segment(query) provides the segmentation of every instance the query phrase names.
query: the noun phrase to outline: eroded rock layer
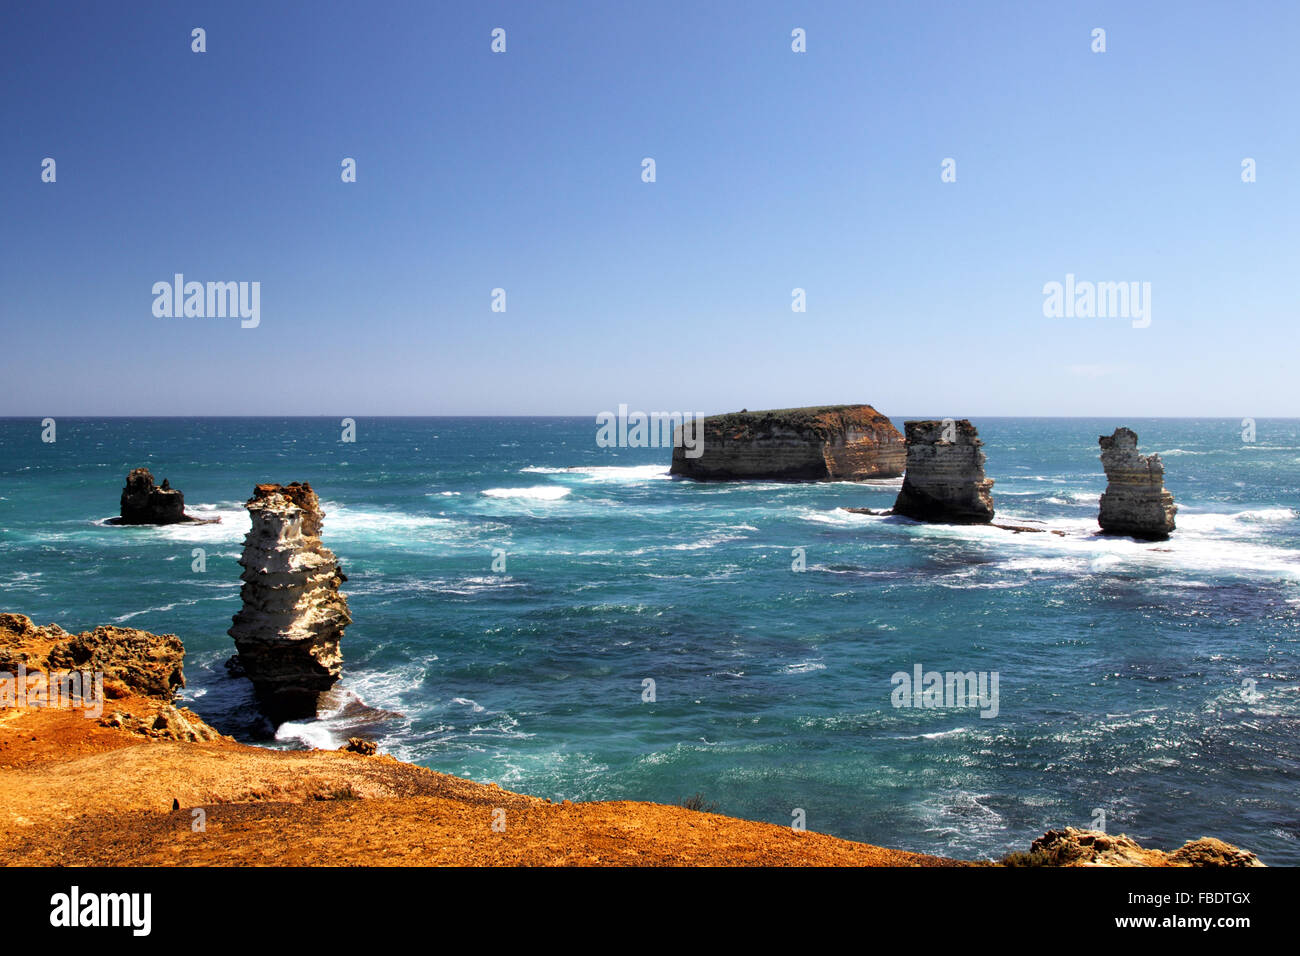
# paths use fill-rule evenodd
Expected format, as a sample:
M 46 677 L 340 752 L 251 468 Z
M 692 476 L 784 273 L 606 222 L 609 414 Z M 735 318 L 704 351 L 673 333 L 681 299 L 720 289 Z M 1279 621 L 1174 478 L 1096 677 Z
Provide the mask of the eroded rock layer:
M 1110 436 L 1100 436 L 1101 459 L 1107 478 L 1107 489 L 1101 496 L 1098 521 L 1103 534 L 1126 535 L 1147 540 L 1165 540 L 1175 529 L 1175 516 L 1177 509 L 1172 495 L 1163 487 L 1163 465 L 1158 454 L 1143 456 L 1137 450 L 1138 435 L 1129 428 L 1120 427 Z
M 994 509 L 991 491 L 994 481 L 985 477 L 984 466 L 986 458 L 976 429 L 968 419 L 906 421 L 906 471 L 902 488 L 893 507 L 893 513 L 926 522 L 962 524 L 988 523 L 992 521 Z
M 671 474 L 701 480 L 727 480 L 752 479 L 820 481 L 899 477 L 906 459 L 902 436 L 886 417 L 869 405 L 841 405 L 751 412 L 747 410 L 704 418 L 702 455 L 690 458 L 680 440 L 674 449 Z
M 341 640 L 345 627 L 351 622 L 346 599 L 339 589 L 345 579 L 335 555 L 323 546 L 319 537 L 323 516 L 317 496 L 307 483 L 286 484 L 259 484 L 246 505 L 252 520 L 240 562 L 243 567 L 242 605 L 228 633 L 234 638 L 242 668 L 253 683 L 263 709 L 274 721 L 315 716 L 319 695 L 335 685 L 342 670 Z

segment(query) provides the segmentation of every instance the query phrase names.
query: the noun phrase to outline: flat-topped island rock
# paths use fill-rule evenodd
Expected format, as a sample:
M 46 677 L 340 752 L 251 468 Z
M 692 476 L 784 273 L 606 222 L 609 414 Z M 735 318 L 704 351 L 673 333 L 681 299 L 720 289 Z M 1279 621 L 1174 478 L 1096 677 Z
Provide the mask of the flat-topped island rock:
M 680 440 L 675 444 L 671 469 L 673 475 L 702 480 L 853 481 L 876 478 L 896 478 L 902 474 L 906 455 L 902 436 L 887 418 L 869 405 L 857 404 L 733 413 L 706 417 L 702 424 L 702 454 L 691 458 Z

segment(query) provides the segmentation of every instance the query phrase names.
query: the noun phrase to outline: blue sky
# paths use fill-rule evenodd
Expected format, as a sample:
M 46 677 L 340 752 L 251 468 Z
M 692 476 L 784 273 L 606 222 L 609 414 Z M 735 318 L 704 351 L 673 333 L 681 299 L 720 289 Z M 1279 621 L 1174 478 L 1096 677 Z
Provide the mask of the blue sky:
M 1299 416 L 1300 136 L 1300 3 L 623 3 L 7 3 L 0 12 L 3 144 L 0 157 L 0 415 L 261 414 L 592 414 L 614 408 L 703 411 L 865 401 L 890 414 Z M 261 282 L 261 320 L 154 317 L 152 286 L 179 271 L 189 280 Z M 1151 326 L 1137 330 L 1126 318 L 1044 318 L 1044 283 L 1078 280 L 1151 282 Z M 356 158 L 357 183 L 340 182 L 342 158 Z M 191 52 L 191 28 L 206 29 L 207 53 Z M 1241 182 L 1242 158 L 1257 161 L 1257 183 Z M 655 158 L 657 182 L 641 182 L 642 158 Z M 494 27 L 506 29 L 506 53 L 489 50 Z M 807 53 L 790 51 L 793 28 L 806 30 Z M 41 182 L 43 158 L 57 160 L 57 182 Z M 941 162 L 956 159 L 957 182 L 941 183 Z M 1106 29 L 1106 53 L 1091 52 L 1093 28 Z M 791 312 L 794 287 L 806 289 L 807 312 Z M 496 287 L 506 289 L 507 312 L 490 311 Z

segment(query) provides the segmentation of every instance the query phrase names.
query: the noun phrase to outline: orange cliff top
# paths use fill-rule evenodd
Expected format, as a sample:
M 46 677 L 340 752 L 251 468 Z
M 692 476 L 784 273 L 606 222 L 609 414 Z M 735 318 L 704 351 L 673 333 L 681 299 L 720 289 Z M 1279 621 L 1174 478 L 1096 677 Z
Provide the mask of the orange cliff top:
M 365 756 L 344 751 L 279 751 L 243 745 L 226 738 L 207 741 L 174 740 L 159 732 L 103 725 L 115 712 L 148 708 L 147 698 L 109 700 L 99 721 L 68 709 L 0 708 L 0 827 L 15 838 L 0 843 L 0 865 L 729 865 L 952 866 L 958 862 L 670 806 L 636 802 L 556 803 L 430 771 L 383 755 Z

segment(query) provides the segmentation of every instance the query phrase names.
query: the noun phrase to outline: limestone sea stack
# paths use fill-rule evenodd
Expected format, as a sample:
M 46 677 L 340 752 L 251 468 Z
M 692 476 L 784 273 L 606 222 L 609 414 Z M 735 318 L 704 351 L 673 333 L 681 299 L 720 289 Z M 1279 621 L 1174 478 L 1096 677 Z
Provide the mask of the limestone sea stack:
M 1107 489 L 1101 496 L 1098 521 L 1103 534 L 1124 535 L 1146 540 L 1166 540 L 1175 529 L 1176 506 L 1172 494 L 1163 487 L 1163 466 L 1159 454 L 1144 456 L 1137 452 L 1138 435 L 1130 429 L 1121 426 L 1110 436 L 1100 436 L 1101 458 L 1107 479 Z
M 893 514 L 927 522 L 958 524 L 990 523 L 994 515 L 992 494 L 993 480 L 985 477 L 984 466 L 986 458 L 976 429 L 968 419 L 905 421 L 906 447 L 906 471 L 902 488 L 893 507 Z
M 258 484 L 246 505 L 252 522 L 240 561 L 243 605 L 228 632 L 234 639 L 244 673 L 252 681 L 263 711 L 274 721 L 315 717 L 319 695 L 331 689 L 342 672 L 341 637 L 351 621 L 345 596 L 338 590 L 346 578 L 335 555 L 322 545 L 319 535 L 324 516 L 317 496 L 308 483 Z
M 674 448 L 670 474 L 701 480 L 732 480 L 755 479 L 801 481 L 858 480 L 901 476 L 906 455 L 902 437 L 889 419 L 869 405 L 858 404 L 733 413 L 704 418 L 701 454 L 693 458 L 679 436 Z
M 141 467 L 132 470 L 128 475 L 120 499 L 120 517 L 108 520 L 110 524 L 127 525 L 165 525 L 179 523 L 216 523 L 220 518 L 199 519 L 185 513 L 183 493 L 178 489 L 173 489 L 165 477 L 160 487 L 156 485 L 149 469 Z

